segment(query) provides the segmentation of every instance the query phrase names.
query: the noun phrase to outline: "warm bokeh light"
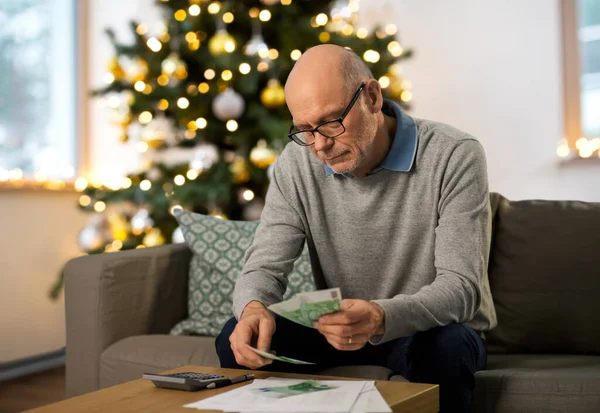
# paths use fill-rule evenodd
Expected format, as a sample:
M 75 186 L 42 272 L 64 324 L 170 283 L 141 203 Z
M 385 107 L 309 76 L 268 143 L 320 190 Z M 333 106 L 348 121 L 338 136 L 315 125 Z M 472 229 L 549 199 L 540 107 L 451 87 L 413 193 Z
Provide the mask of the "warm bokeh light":
M 162 49 L 162 45 L 160 41 L 154 37 L 152 37 L 147 40 L 147 45 L 153 52 L 157 52 L 161 50 Z
M 196 124 L 196 125 L 199 129 L 203 129 L 206 128 L 207 124 L 207 120 L 205 118 L 201 117 L 195 120 Z
M 187 13 L 182 9 L 178 10 L 174 13 L 174 15 L 175 19 L 178 21 L 183 21 L 186 19 L 187 15 Z
M 251 69 L 251 66 L 247 63 L 244 62 L 239 65 L 239 69 L 240 73 L 245 74 L 243 75 L 250 73 Z
M 97 201 L 94 205 L 94 210 L 97 212 L 103 212 L 106 208 L 106 206 L 105 202 L 101 201 Z
M 226 81 L 228 81 L 232 79 L 232 72 L 229 70 L 224 70 L 221 74 L 221 78 Z
M 188 11 L 191 16 L 198 16 L 201 12 L 201 8 L 196 4 L 194 4 L 189 7 Z
M 295 61 L 299 59 L 301 57 L 302 53 L 300 50 L 296 49 L 292 51 L 290 55 L 291 59 Z
M 183 97 L 182 97 L 177 100 L 177 106 L 182 109 L 187 109 L 189 106 L 189 101 L 187 98 Z
M 380 58 L 380 54 L 377 51 L 370 49 L 363 54 L 363 59 L 367 62 L 374 63 L 378 62 Z
M 216 14 L 220 11 L 221 7 L 221 4 L 218 2 L 212 2 L 208 7 L 208 12 L 211 14 Z
M 210 87 L 208 83 L 204 82 L 203 82 L 198 85 L 198 91 L 203 94 L 207 93 L 209 91 Z
M 80 192 L 86 189 L 88 185 L 88 181 L 85 178 L 81 177 L 75 180 L 74 186 L 76 190 L 76 191 Z
M 204 77 L 208 80 L 212 80 L 215 76 L 216 74 L 214 70 L 212 69 L 206 69 L 204 73 Z
M 146 179 L 140 182 L 140 189 L 144 191 L 148 191 L 152 187 L 152 183 L 148 180 Z
M 151 112 L 147 111 L 144 111 L 139 115 L 138 119 L 141 124 L 147 124 L 151 121 L 153 117 Z
M 185 184 L 185 177 L 182 175 L 178 175 L 174 177 L 174 183 L 179 186 L 181 186 Z
M 271 17 L 271 14 L 269 10 L 261 10 L 259 14 L 259 19 L 264 22 L 269 21 Z
M 233 132 L 237 130 L 238 128 L 238 124 L 235 120 L 231 119 L 233 120 L 228 120 L 226 124 L 226 128 L 231 132 Z

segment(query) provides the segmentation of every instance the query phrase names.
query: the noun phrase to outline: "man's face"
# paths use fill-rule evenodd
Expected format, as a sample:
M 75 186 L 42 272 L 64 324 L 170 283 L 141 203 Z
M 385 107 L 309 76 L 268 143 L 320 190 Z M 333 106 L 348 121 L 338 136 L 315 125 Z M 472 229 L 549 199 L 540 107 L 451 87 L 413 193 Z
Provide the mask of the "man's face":
M 343 124 L 346 129 L 344 133 L 334 138 L 328 138 L 315 131 L 315 143 L 310 146 L 311 150 L 320 161 L 328 166 L 337 173 L 351 173 L 361 166 L 370 155 L 377 130 L 377 126 L 375 118 L 367 108 L 367 93 L 363 89 L 354 105 L 344 119 Z M 287 101 L 295 126 L 301 130 L 313 128 L 327 121 L 338 118 L 348 106 L 352 98 L 352 94 L 348 94 L 345 88 L 323 90 L 325 89 L 305 88 L 297 93 L 293 89 L 289 94 Z M 309 89 L 315 93 L 311 97 L 307 97 Z M 356 88 L 352 93 L 360 86 L 356 84 Z

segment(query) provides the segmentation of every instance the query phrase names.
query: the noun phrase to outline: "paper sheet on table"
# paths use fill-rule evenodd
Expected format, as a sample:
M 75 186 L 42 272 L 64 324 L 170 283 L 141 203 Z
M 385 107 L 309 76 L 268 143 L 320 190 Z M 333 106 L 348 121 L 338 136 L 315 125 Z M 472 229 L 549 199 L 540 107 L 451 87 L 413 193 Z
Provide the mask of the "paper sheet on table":
M 374 381 L 367 381 L 355 403 L 349 413 L 391 413 L 392 410 L 376 387 Z M 294 379 L 281 379 L 270 377 L 265 380 L 271 380 L 275 379 L 281 381 L 292 380 Z M 239 412 L 243 413 L 247 412 Z
M 277 412 L 310 413 L 314 412 L 331 413 L 346 413 L 351 410 L 367 382 L 364 381 L 345 381 L 319 380 L 319 382 L 338 387 L 334 389 L 278 399 L 268 398 L 251 392 L 250 389 L 271 386 L 283 386 L 302 382 L 307 380 L 297 380 L 291 379 L 281 380 L 273 379 L 267 380 L 255 379 L 251 384 L 193 403 L 184 405 L 184 407 L 209 410 L 209 409 L 220 410 L 227 412 Z

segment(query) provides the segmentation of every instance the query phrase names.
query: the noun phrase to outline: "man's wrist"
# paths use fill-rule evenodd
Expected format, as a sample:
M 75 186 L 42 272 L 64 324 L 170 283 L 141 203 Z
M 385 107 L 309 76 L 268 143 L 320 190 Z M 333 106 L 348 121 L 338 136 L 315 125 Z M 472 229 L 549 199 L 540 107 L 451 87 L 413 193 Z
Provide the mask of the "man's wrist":
M 262 302 L 255 300 L 253 301 L 251 301 L 245 306 L 240 315 L 240 319 L 242 319 L 247 309 L 257 309 L 261 308 L 265 309 L 266 307 Z
M 383 309 L 377 303 L 371 302 L 372 307 L 374 311 L 375 316 L 374 316 L 376 328 L 375 331 L 374 336 L 379 336 L 385 334 L 385 313 Z

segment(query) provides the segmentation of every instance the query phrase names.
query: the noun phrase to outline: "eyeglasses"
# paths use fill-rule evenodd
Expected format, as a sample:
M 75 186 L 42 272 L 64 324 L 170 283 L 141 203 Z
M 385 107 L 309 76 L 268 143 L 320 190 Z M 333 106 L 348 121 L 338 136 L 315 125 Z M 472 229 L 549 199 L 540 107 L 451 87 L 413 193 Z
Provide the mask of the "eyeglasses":
M 328 138 L 334 138 L 343 134 L 346 130 L 343 121 L 353 107 L 366 83 L 365 81 L 360 86 L 354 95 L 351 101 L 340 117 L 323 123 L 312 129 L 299 130 L 292 124 L 288 133 L 288 137 L 299 145 L 304 146 L 312 146 L 315 142 L 315 131 Z

